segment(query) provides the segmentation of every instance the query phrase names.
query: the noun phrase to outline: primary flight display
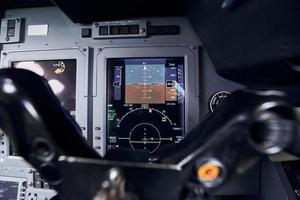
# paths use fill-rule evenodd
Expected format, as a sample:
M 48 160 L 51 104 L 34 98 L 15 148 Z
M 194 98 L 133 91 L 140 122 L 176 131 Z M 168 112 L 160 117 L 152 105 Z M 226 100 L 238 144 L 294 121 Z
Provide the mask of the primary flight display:
M 178 143 L 184 135 L 185 121 L 185 98 L 184 57 L 170 57 L 166 58 L 115 58 L 107 59 L 107 125 L 106 129 L 107 135 L 107 149 L 123 149 L 144 150 L 151 154 L 158 150 L 161 146 L 172 143 Z

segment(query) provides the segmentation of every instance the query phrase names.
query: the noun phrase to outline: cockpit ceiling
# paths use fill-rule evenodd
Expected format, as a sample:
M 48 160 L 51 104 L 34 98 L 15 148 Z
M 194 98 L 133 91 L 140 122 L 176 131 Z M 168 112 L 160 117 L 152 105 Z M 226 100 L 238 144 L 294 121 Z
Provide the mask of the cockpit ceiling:
M 1 0 L 0 3 L 0 8 L 3 9 L 9 9 L 22 8 L 33 7 L 50 6 L 54 6 L 54 4 L 50 1 L 52 0 Z
M 185 0 L 120 0 L 108 0 L 104 1 L 98 0 L 72 0 L 71 6 L 69 1 L 63 0 L 52 0 L 55 4 L 67 14 L 73 22 L 78 23 L 76 22 L 87 23 L 97 21 L 103 21 L 123 19 L 128 19 L 144 17 L 153 17 L 176 16 L 180 16 L 184 15 L 185 7 Z
M 176 16 L 183 16 L 185 9 L 185 0 L 163 0 L 165 1 L 157 0 L 111 0 L 107 1 L 95 0 L 71 0 L 73 1 L 65 0 L 0 0 L 0 8 L 6 10 L 4 9 L 26 8 L 31 7 L 54 6 L 58 6 L 73 22 L 78 23 L 90 23 L 96 21 L 102 21 L 123 19 L 127 19 L 143 17 L 153 17 Z

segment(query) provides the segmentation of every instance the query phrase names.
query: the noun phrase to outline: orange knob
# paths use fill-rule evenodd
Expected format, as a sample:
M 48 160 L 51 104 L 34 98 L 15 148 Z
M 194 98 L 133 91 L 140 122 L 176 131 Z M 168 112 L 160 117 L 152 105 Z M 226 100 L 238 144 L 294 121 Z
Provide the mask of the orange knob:
M 197 173 L 199 179 L 203 181 L 213 181 L 217 179 L 221 174 L 221 168 L 217 165 L 214 163 L 206 163 L 204 164 L 198 168 Z

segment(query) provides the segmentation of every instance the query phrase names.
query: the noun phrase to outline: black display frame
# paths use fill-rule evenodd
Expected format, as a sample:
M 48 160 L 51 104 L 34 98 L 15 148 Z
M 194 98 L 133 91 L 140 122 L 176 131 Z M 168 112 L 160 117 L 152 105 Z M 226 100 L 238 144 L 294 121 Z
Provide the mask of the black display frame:
M 110 143 L 111 135 L 110 131 L 109 116 L 108 117 L 109 111 L 109 107 L 112 90 L 112 84 L 111 77 L 113 72 L 113 67 L 111 62 L 118 62 L 123 64 L 125 68 L 126 68 L 126 63 L 125 65 L 126 60 L 148 60 L 146 61 L 153 60 L 166 60 L 165 69 L 169 68 L 166 66 L 172 62 L 176 61 L 176 74 L 178 69 L 178 65 L 182 65 L 182 75 L 181 73 L 182 78 L 183 90 L 185 90 L 185 56 L 169 56 L 167 57 L 129 57 L 107 58 L 106 69 L 107 70 L 106 77 L 106 128 L 106 150 L 109 150 L 111 148 Z M 179 112 L 181 119 L 175 119 L 176 123 L 173 124 L 180 124 L 180 127 L 176 127 L 178 132 L 178 128 L 180 128 L 180 136 L 176 134 L 177 139 L 172 138 L 172 142 L 178 143 L 184 136 L 186 132 L 185 129 L 185 97 L 183 97 L 183 102 L 181 102 L 180 109 L 176 112 L 176 116 Z M 165 104 L 148 104 L 149 108 L 153 108 L 155 110 L 163 110 L 166 106 L 167 102 L 166 100 Z M 128 104 L 134 109 L 138 109 L 138 107 L 143 107 L 143 104 L 138 103 L 136 104 Z M 125 87 L 122 87 L 122 96 L 124 97 L 125 89 Z M 122 73 L 123 75 L 122 79 L 124 84 L 125 80 L 124 73 Z M 125 103 L 124 98 L 123 99 L 124 105 L 129 105 Z M 172 113 L 172 118 L 174 118 L 174 113 Z M 170 103 L 170 104 L 174 104 L 174 102 Z M 126 149 L 131 149 L 127 147 Z M 122 69 L 125 71 L 126 69 Z M 126 109 L 129 107 L 125 108 Z M 172 121 L 174 120 L 169 120 Z M 133 125 L 128 125 L 131 126 Z M 150 152 L 153 153 L 155 152 Z M 133 146 L 132 147 L 133 150 Z

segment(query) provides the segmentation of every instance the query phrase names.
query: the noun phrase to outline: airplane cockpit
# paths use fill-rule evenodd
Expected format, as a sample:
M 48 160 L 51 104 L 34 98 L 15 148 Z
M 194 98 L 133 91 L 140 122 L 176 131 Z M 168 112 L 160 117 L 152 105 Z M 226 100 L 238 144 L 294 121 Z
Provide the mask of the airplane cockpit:
M 296 0 L 163 0 L 112 0 L 108 1 L 72 0 L 0 0 L 0 200 L 300 200 L 300 192 L 300 2 Z

